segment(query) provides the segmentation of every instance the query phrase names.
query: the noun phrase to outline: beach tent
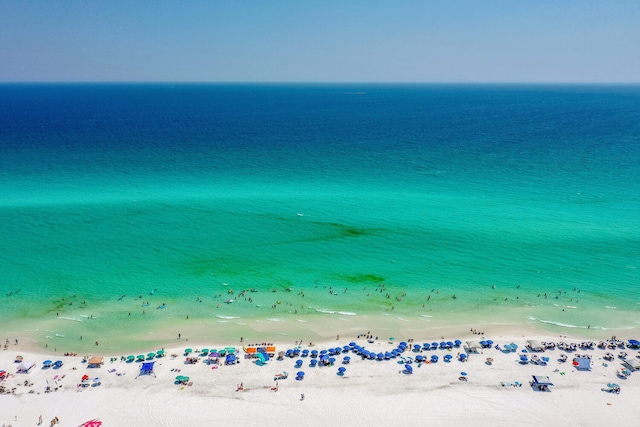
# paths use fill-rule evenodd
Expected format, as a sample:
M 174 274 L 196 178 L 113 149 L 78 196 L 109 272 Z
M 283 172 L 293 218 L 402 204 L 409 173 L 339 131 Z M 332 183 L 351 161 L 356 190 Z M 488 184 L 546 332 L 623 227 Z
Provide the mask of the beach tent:
M 467 340 L 466 345 L 467 352 L 472 353 L 478 353 L 480 348 L 482 347 L 480 343 L 477 341 L 468 341 Z
M 268 362 L 269 358 L 268 354 L 260 352 L 259 351 L 256 355 L 256 357 L 258 360 L 256 362 L 259 366 L 262 365 L 266 364 Z M 300 363 L 300 367 L 301 365 L 303 363 Z
M 573 363 L 574 367 L 578 370 L 588 371 L 591 370 L 591 360 L 587 358 L 583 357 L 577 357 L 573 359 Z
M 143 375 L 151 375 L 155 377 L 156 377 L 155 373 L 154 372 L 154 366 L 155 362 L 144 362 L 146 363 L 142 363 L 140 367 L 140 371 L 138 375 L 136 378 Z
M 543 391 L 550 391 L 549 386 L 553 386 L 554 385 L 550 380 L 548 376 L 532 376 L 534 380 L 530 382 L 530 384 L 534 390 Z
M 101 367 L 104 362 L 104 358 L 99 356 L 95 356 L 89 359 L 88 366 L 90 368 L 97 368 Z
M 540 341 L 536 340 L 528 340 L 527 343 L 527 347 L 533 351 L 538 352 L 542 352 L 546 349 L 545 348 Z
M 639 360 L 635 358 L 631 358 L 627 359 L 623 359 L 623 364 L 627 366 L 629 369 L 633 371 L 640 370 L 640 360 Z
M 20 373 L 29 373 L 30 370 L 35 366 L 35 362 L 23 361 L 17 367 L 17 372 Z

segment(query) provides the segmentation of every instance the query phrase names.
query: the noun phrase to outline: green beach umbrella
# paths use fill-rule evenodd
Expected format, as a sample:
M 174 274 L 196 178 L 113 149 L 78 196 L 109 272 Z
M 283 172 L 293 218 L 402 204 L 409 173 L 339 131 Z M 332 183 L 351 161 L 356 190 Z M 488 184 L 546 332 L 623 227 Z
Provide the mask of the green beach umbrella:
M 224 350 L 226 350 L 228 354 L 234 354 L 236 350 L 234 349 L 236 348 L 230 347 L 226 347 L 226 349 Z
M 165 351 L 163 350 L 159 350 L 155 353 L 159 356 L 163 356 L 165 353 Z
M 220 356 L 224 356 L 226 354 L 226 350 L 224 349 L 223 349 L 219 350 L 219 352 Z
M 145 356 L 143 355 L 138 355 L 136 358 L 139 360 L 144 360 L 145 358 Z
M 185 354 L 189 354 L 193 351 L 192 348 L 188 348 L 184 350 Z
M 133 361 L 135 358 L 135 356 L 133 355 L 129 355 L 128 357 L 127 355 L 127 360 L 129 361 Z
M 201 352 L 203 354 L 207 354 L 209 353 L 209 349 L 205 348 L 206 349 L 202 349 Z
M 151 352 L 147 354 L 147 358 L 151 359 L 155 357 L 156 354 L 152 352 Z

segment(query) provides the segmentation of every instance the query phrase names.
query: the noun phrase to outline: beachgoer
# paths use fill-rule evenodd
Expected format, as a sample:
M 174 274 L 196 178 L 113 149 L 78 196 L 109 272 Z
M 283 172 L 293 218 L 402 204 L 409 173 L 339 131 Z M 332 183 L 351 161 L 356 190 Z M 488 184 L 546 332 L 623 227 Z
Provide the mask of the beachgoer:
M 300 400 L 303 401 L 305 399 L 305 395 L 303 394 L 301 394 Z

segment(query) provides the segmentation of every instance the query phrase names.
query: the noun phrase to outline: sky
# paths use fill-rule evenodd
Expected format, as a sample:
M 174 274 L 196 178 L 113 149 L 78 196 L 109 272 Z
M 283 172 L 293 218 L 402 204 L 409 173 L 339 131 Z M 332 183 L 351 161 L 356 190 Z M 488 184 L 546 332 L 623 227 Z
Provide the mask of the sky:
M 393 82 L 640 83 L 640 0 L 388 0 L 267 0 L 263 1 L 219 0 L 124 0 L 0 0 L 0 82 Z

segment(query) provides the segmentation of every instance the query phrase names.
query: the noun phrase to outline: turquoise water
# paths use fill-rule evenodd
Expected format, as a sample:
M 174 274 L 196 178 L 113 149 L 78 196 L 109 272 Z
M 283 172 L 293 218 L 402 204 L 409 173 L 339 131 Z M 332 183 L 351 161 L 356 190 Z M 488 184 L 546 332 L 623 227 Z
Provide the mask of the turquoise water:
M 270 322 L 269 330 L 288 329 L 291 322 L 304 329 L 339 316 L 383 323 L 391 318 L 409 322 L 460 324 L 479 322 L 531 325 L 555 331 L 637 328 L 640 299 L 640 88 L 623 86 L 490 86 L 280 85 L 4 85 L 0 87 L 0 149 L 1 293 L 3 330 L 28 334 L 41 345 L 81 335 L 92 342 L 96 336 L 112 345 L 146 339 L 141 331 L 212 326 L 213 336 L 257 335 L 256 322 Z

